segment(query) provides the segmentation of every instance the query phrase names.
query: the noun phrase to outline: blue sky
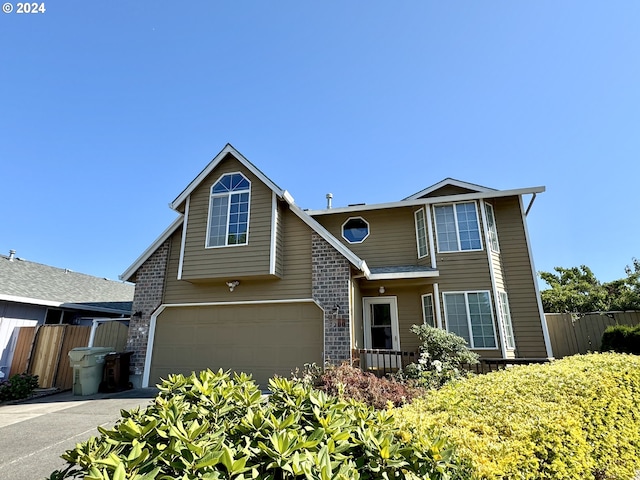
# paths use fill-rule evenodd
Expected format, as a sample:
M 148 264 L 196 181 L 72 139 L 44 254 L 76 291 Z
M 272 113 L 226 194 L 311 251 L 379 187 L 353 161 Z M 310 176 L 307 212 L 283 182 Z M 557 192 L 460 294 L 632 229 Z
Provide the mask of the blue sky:
M 15 249 L 18 257 L 115 280 L 157 237 L 176 216 L 167 206 L 229 141 L 305 208 L 323 208 L 327 191 L 334 193 L 334 204 L 395 202 L 448 176 L 499 189 L 544 185 L 548 190 L 537 198 L 528 220 L 537 271 L 586 264 L 604 281 L 620 278 L 634 256 L 639 256 L 638 187 L 640 134 L 640 2 L 564 1 L 292 1 L 54 1 L 45 2 L 45 14 L 0 14 L 0 178 L 4 200 L 0 204 L 0 253 Z

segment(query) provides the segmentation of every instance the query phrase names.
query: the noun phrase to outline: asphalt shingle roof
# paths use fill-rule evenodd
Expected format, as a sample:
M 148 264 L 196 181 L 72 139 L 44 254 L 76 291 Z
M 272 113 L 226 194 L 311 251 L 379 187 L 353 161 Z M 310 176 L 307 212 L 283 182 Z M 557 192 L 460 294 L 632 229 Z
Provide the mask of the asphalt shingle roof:
M 93 307 L 100 309 L 108 308 L 121 311 L 126 314 L 130 313 L 134 292 L 134 285 L 92 276 L 63 269 L 15 258 L 11 261 L 8 256 L 0 255 L 0 296 L 20 297 L 64 304 L 79 304 L 89 310 Z

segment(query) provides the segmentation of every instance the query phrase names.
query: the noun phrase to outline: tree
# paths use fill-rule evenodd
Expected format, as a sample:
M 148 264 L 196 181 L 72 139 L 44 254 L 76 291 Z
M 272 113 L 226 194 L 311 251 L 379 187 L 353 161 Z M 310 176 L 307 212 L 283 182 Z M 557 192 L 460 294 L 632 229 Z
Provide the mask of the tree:
M 598 280 L 590 269 L 585 265 L 570 268 L 554 267 L 556 273 L 546 272 L 539 272 L 540 277 L 552 288 L 541 291 L 542 302 L 545 312 L 552 313 L 584 313 L 602 311 L 640 310 L 640 261 L 634 257 L 632 266 L 625 266 L 626 277 L 610 282 L 603 283 Z

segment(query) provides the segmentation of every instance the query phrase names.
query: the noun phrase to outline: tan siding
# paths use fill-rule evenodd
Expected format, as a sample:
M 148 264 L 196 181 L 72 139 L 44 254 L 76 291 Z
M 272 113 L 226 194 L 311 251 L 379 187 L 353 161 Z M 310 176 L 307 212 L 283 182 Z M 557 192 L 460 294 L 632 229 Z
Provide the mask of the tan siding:
M 191 195 L 188 218 L 183 271 L 182 277 L 187 280 L 228 277 L 233 276 L 239 277 L 257 275 L 265 275 L 269 273 L 269 258 L 271 235 L 271 225 L 272 191 L 230 155 L 211 173 Z M 248 245 L 213 248 L 205 248 L 211 186 L 225 173 L 240 172 L 251 181 Z
M 511 311 L 518 357 L 545 357 L 546 353 L 539 310 L 538 309 L 534 282 L 536 281 L 532 274 L 521 210 L 518 196 L 491 200 L 495 210 L 501 254 L 502 265 Z
M 476 193 L 472 190 L 465 188 L 453 185 L 446 185 L 428 194 L 423 198 L 429 198 L 433 197 L 455 195 L 461 194 Z
M 383 210 L 366 211 L 361 213 L 319 215 L 314 218 L 339 240 L 358 256 L 366 261 L 369 267 L 404 265 L 418 265 L 414 213 L 417 207 L 408 207 Z M 369 223 L 370 235 L 361 244 L 351 244 L 342 237 L 342 225 L 349 217 L 361 217 Z
M 234 280 L 234 273 L 229 273 L 218 280 L 194 283 L 177 279 L 181 230 L 177 231 L 172 238 L 170 255 L 168 265 L 168 273 L 165 291 L 164 303 L 236 302 L 241 301 L 282 299 L 295 298 L 311 298 L 311 229 L 298 218 L 288 210 L 283 210 L 281 218 L 285 234 L 282 242 L 284 255 L 282 263 L 283 277 L 279 279 L 241 279 L 241 284 L 231 293 L 225 283 L 229 280 Z

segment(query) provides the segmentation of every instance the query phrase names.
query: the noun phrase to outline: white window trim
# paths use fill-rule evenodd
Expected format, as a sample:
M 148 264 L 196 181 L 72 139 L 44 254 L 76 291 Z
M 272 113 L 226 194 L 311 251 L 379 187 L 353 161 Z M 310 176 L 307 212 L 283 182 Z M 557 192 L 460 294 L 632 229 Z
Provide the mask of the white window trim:
M 423 324 L 435 327 L 437 327 L 437 321 L 434 310 L 434 298 L 433 294 L 424 294 L 422 295 L 421 296 L 421 300 L 423 316 Z M 426 315 L 424 302 L 426 297 L 430 297 L 431 299 L 431 316 L 433 320 L 433 325 L 429 325 Z
M 392 340 L 393 350 L 396 351 L 400 351 L 400 340 L 398 314 L 397 301 L 397 296 L 381 296 L 379 297 L 363 297 L 363 313 L 364 341 L 365 349 L 370 349 L 372 344 L 371 335 L 371 319 L 368 308 L 370 305 L 377 304 L 390 304 Z
M 249 242 L 250 216 L 251 204 L 251 180 L 243 173 L 239 171 L 222 174 L 209 188 L 209 203 L 207 215 L 207 224 L 205 236 L 205 248 L 209 249 L 235 247 L 247 246 Z M 229 220 L 231 204 L 231 195 L 236 194 L 244 193 L 248 193 L 247 226 L 246 239 L 245 243 L 233 244 L 228 244 L 228 236 Z M 229 199 L 227 206 L 227 231 L 225 237 L 225 245 L 209 245 L 209 236 L 211 217 L 211 213 L 212 201 L 214 197 L 221 197 L 226 195 Z M 224 176 L 229 176 L 239 174 L 249 182 L 249 189 L 215 194 L 211 193 L 213 188 Z
M 481 251 L 483 250 L 482 231 L 480 224 L 480 216 L 478 212 L 478 205 L 476 201 L 468 201 L 466 202 L 453 202 L 433 205 L 433 220 L 435 232 L 435 242 L 437 246 L 438 253 L 455 253 Z M 480 248 L 474 249 L 462 250 L 461 248 L 460 235 L 458 223 L 456 205 L 463 204 L 467 204 L 469 203 L 473 203 L 476 211 L 476 222 L 479 234 Z M 458 250 L 441 250 L 438 238 L 438 228 L 436 216 L 436 207 L 449 206 L 449 205 L 453 206 L 453 211 L 455 222 L 457 246 Z
M 515 334 L 513 324 L 513 320 L 511 315 L 509 301 L 507 292 L 503 290 L 498 290 L 498 298 L 499 302 L 498 309 L 498 313 L 503 326 L 504 336 L 504 340 L 505 348 L 509 351 L 516 351 Z M 508 346 L 507 327 L 510 327 L 513 346 Z M 507 312 L 506 313 L 503 306 L 503 302 L 502 295 L 504 296 Z M 507 317 L 509 321 L 507 326 Z
M 484 203 L 486 221 L 485 222 L 485 227 L 487 234 L 487 241 L 489 245 L 490 250 L 495 253 L 500 253 L 500 249 L 497 228 L 497 223 L 495 215 L 495 210 L 492 204 L 485 202 L 481 202 Z M 491 211 L 491 217 L 493 220 L 493 230 L 490 226 L 488 220 L 489 217 L 488 212 L 489 208 Z M 496 246 L 493 245 L 492 233 L 495 233 L 495 240 Z
M 464 294 L 468 331 L 469 329 L 470 348 L 474 350 L 487 351 L 492 351 L 499 350 L 500 348 L 496 335 L 496 331 L 494 311 L 492 303 L 491 294 L 490 290 L 471 290 L 469 291 L 450 291 L 442 293 L 444 312 L 444 316 L 446 323 L 446 329 L 449 333 L 449 325 L 447 311 L 447 303 L 445 300 L 445 296 L 449 294 Z M 495 347 L 475 347 L 474 344 L 468 298 L 468 294 L 477 294 L 482 293 L 487 294 L 489 301 L 490 310 L 492 322 L 492 327 Z
M 364 242 L 370 235 L 371 231 L 370 224 L 364 218 L 360 216 L 355 216 L 357 217 L 350 217 L 345 220 L 341 227 L 341 236 L 350 244 L 360 244 Z M 362 240 L 358 241 L 351 241 L 344 236 L 344 228 L 347 223 L 352 220 L 362 220 L 367 226 L 367 234 Z
M 415 227 L 416 233 L 416 240 L 417 254 L 419 259 L 427 257 L 429 254 L 429 239 L 427 229 L 427 220 L 426 213 L 424 208 L 420 208 L 414 212 Z M 421 233 L 423 234 L 424 238 L 424 245 L 425 253 L 421 255 L 420 248 L 420 241 Z M 418 225 L 418 216 L 420 213 L 422 214 L 423 232 L 421 232 Z

